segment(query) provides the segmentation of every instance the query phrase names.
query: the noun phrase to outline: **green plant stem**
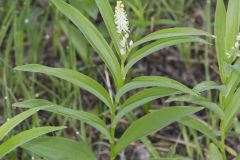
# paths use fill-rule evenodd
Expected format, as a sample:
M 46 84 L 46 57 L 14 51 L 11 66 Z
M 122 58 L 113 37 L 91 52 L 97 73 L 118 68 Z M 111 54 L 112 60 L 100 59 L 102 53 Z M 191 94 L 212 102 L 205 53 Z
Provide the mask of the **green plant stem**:
M 114 160 L 115 158 L 115 133 L 116 125 L 115 124 L 111 124 L 111 132 L 110 130 L 111 134 L 110 133 L 111 137 L 110 146 L 111 153 L 110 154 L 111 160 Z M 114 107 L 111 113 L 111 122 L 113 122 L 115 118 L 115 112 L 116 108 L 114 104 Z
M 226 159 L 225 146 L 225 131 L 223 122 L 221 122 L 221 128 L 220 126 L 221 130 L 221 147 L 220 145 L 221 149 L 220 147 L 222 154 L 222 156 L 224 160 L 228 160 Z

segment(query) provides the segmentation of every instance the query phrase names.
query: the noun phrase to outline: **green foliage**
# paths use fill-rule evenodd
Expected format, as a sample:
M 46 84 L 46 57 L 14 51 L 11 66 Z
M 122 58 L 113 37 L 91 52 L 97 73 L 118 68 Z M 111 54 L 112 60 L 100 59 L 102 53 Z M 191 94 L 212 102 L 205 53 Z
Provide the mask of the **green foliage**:
M 81 142 L 77 142 L 69 139 L 58 137 L 40 137 L 42 138 L 37 138 L 23 145 L 22 148 L 26 149 L 34 154 L 42 157 L 49 160 L 65 160 L 63 159 L 72 160 L 96 160 L 96 158 L 89 147 L 85 144 Z
M 3 20 L 0 35 L 0 45 L 3 42 L 8 30 L 11 37 L 7 40 L 6 53 L 6 59 L 4 63 L 3 75 L 4 93 L 9 96 L 15 95 L 8 90 L 7 72 L 11 66 L 6 67 L 8 63 L 12 44 L 14 44 L 16 66 L 15 70 L 44 74 L 59 79 L 51 79 L 55 88 L 66 87 L 67 97 L 55 92 L 59 89 L 52 90 L 43 85 L 46 91 L 57 98 L 51 102 L 43 99 L 30 99 L 35 92 L 34 88 L 29 91 L 27 85 L 29 80 L 18 72 L 16 80 L 18 85 L 16 89 L 21 88 L 28 99 L 21 102 L 17 102 L 12 105 L 16 107 L 30 109 L 12 118 L 0 127 L 0 138 L 3 142 L 0 146 L 0 159 L 20 146 L 32 154 L 45 159 L 54 160 L 68 159 L 73 160 L 96 160 L 96 157 L 86 142 L 85 124 L 89 125 L 99 131 L 101 140 L 109 144 L 110 159 L 114 160 L 121 151 L 134 141 L 141 140 L 152 155 L 153 159 L 160 159 L 160 158 L 147 136 L 175 122 L 181 123 L 182 135 L 186 143 L 188 155 L 193 158 L 193 153 L 190 149 L 190 138 L 186 135 L 191 132 L 198 157 L 203 158 L 204 154 L 201 150 L 202 144 L 197 136 L 197 132 L 203 134 L 209 149 L 208 153 L 211 160 L 227 160 L 226 150 L 236 158 L 238 154 L 224 143 L 233 126 L 233 123 L 240 109 L 240 90 L 239 83 L 240 73 L 238 56 L 239 48 L 236 38 L 239 32 L 240 22 L 240 0 L 230 0 L 226 8 L 223 0 L 217 0 L 214 29 L 215 36 L 201 30 L 185 27 L 178 27 L 159 30 L 140 38 L 146 31 L 136 27 L 152 27 L 154 20 L 144 22 L 145 10 L 148 5 L 163 5 L 174 20 L 167 23 L 176 24 L 180 23 L 177 18 L 184 10 L 186 1 L 177 2 L 181 9 L 175 11 L 170 6 L 173 2 L 163 0 L 157 4 L 150 2 L 144 4 L 138 0 L 126 1 L 128 11 L 136 15 L 137 19 L 134 27 L 134 36 L 129 32 L 119 34 L 116 27 L 114 13 L 108 0 L 68 0 L 69 4 L 63 0 L 51 0 L 52 5 L 58 9 L 55 14 L 56 22 L 61 14 L 68 19 L 55 24 L 56 35 L 53 39 L 54 48 L 58 50 L 64 60 L 64 68 L 56 68 L 35 64 L 24 65 L 24 33 L 21 29 L 22 23 L 13 12 L 16 6 L 17 2 L 10 9 L 7 17 Z M 142 76 L 131 79 L 129 72 L 134 66 L 144 58 L 162 49 L 174 46 L 181 48 L 180 44 L 187 44 L 187 48 L 190 52 L 190 43 L 200 43 L 209 46 L 210 37 L 214 37 L 219 75 L 221 82 L 217 83 L 211 80 L 208 71 L 208 54 L 205 55 L 205 64 L 206 80 L 191 88 L 173 79 L 162 76 Z M 80 121 L 81 132 L 79 137 L 81 138 L 80 142 L 60 137 L 38 137 L 47 133 L 63 129 L 65 127 L 39 127 L 27 130 L 12 136 L 7 136 L 15 127 L 32 115 L 33 126 L 39 126 L 38 117 L 34 114 L 41 110 L 53 113 L 50 119 L 64 117 L 63 123 L 70 119 L 73 123 L 73 128 L 78 126 L 76 120 Z M 94 49 L 106 67 L 105 72 L 105 84 L 97 82 L 94 78 L 98 76 L 94 73 L 83 74 L 76 69 L 76 61 L 75 48 L 86 67 L 91 66 L 93 62 L 89 44 Z M 81 95 L 81 90 L 86 90 L 100 100 L 100 106 L 104 106 L 105 113 L 97 115 L 83 110 Z M 151 105 L 145 106 L 158 98 L 168 98 L 166 102 L 173 106 L 167 106 L 161 109 L 151 110 Z M 116 127 L 123 118 L 128 118 L 129 126 L 117 141 L 116 137 Z M 64 48 L 59 41 L 61 28 L 69 40 L 68 52 L 65 56 Z M 36 52 L 35 48 L 40 40 L 34 40 L 34 36 L 44 34 L 40 31 L 30 35 L 30 51 Z M 192 115 L 204 108 L 209 116 L 208 123 Z M 25 12 L 29 12 L 31 1 L 27 0 L 24 6 L 24 10 L 19 17 L 24 20 Z M 139 118 L 133 114 L 134 110 L 140 108 L 144 108 L 144 115 Z M 39 56 L 31 52 L 30 63 L 36 63 Z M 33 81 L 30 88 L 38 84 L 35 75 L 29 75 Z M 94 25 L 91 20 L 98 20 L 102 18 L 104 24 Z M 128 35 L 136 41 L 132 44 L 128 42 Z M 185 157 L 179 157 L 174 155 L 171 159 L 189 159 Z M 8 107 L 8 117 L 10 111 L 9 106 L 12 102 L 6 100 Z M 212 89 L 218 97 L 214 100 L 212 94 Z M 72 94 L 76 101 L 65 104 L 71 100 Z M 126 53 L 122 54 L 121 49 L 125 46 Z M 34 24 L 28 28 L 35 31 Z M 122 45 L 123 37 L 127 39 Z M 101 18 L 97 18 L 99 10 Z M 73 61 L 67 63 L 66 58 Z M 103 34 L 104 29 L 109 35 Z M 147 11 L 149 17 L 153 14 Z M 207 7 L 212 7 L 210 2 Z M 209 17 L 210 19 L 210 10 L 208 10 Z M 188 4 L 193 3 L 189 0 Z M 9 26 L 13 23 L 13 27 Z
M 28 108 L 33 108 L 41 106 L 50 106 L 45 110 L 68 117 L 80 120 L 92 126 L 98 130 L 109 139 L 111 147 L 111 160 L 115 159 L 118 153 L 129 144 L 134 141 L 150 134 L 170 124 L 187 115 L 192 114 L 202 109 L 201 108 L 191 107 L 176 107 L 166 108 L 152 112 L 133 122 L 120 139 L 115 145 L 115 128 L 119 119 L 126 115 L 138 107 L 159 98 L 183 93 L 198 96 L 198 93 L 176 81 L 165 77 L 152 76 L 138 77 L 128 83 L 125 82 L 128 70 L 136 63 L 143 58 L 160 49 L 174 45 L 187 42 L 205 42 L 196 36 L 203 35 L 210 36 L 205 32 L 189 28 L 173 28 L 155 32 L 149 35 L 135 43 L 134 48 L 146 42 L 155 41 L 151 43 L 131 54 L 129 50 L 130 55 L 125 66 L 124 60 L 119 51 L 120 40 L 114 22 L 113 12 L 107 0 L 101 1 L 95 0 L 102 16 L 116 50 L 111 49 L 106 41 L 94 25 L 78 10 L 61 0 L 51 0 L 57 9 L 72 21 L 83 34 L 101 58 L 108 68 L 112 76 L 115 85 L 116 95 L 114 99 L 111 98 L 111 94 L 107 92 L 103 86 L 91 78 L 85 75 L 73 70 L 61 68 L 52 68 L 40 65 L 32 64 L 15 67 L 16 70 L 42 73 L 60 78 L 92 93 L 104 103 L 110 110 L 111 121 L 110 132 L 108 130 L 105 123 L 97 117 L 87 112 L 71 110 L 44 100 L 30 100 L 14 104 L 14 106 Z M 34 140 L 28 149 L 29 150 L 43 157 L 49 157 L 52 150 L 46 153 L 41 150 L 47 150 L 47 148 L 42 148 L 47 144 L 43 144 L 34 149 Z M 132 90 L 146 87 L 152 87 L 154 88 L 145 89 L 133 95 L 122 104 L 120 102 L 120 98 L 126 93 Z M 65 23 L 61 23 L 68 37 L 70 34 Z M 64 158 L 68 155 L 60 154 L 58 158 Z M 63 139 L 58 139 L 59 143 L 63 143 Z M 116 56 L 117 54 L 121 62 L 120 64 Z M 81 54 L 83 59 L 86 59 L 85 55 Z M 60 148 L 55 152 L 62 152 Z M 78 154 L 84 154 L 82 151 Z M 82 156 L 88 156 L 86 154 Z M 118 113 L 116 114 L 117 109 Z
M 39 127 L 37 128 L 29 129 L 11 137 L 5 141 L 0 145 L 0 158 L 2 158 L 10 152 L 27 142 L 31 141 L 31 140 L 47 133 L 63 129 L 66 127 Z M 21 113 L 18 115 L 14 117 L 5 123 L 0 127 L 0 134 L 1 140 L 16 126 L 23 121 L 38 111 L 48 107 L 49 106 L 43 106 L 39 107 L 33 108 Z

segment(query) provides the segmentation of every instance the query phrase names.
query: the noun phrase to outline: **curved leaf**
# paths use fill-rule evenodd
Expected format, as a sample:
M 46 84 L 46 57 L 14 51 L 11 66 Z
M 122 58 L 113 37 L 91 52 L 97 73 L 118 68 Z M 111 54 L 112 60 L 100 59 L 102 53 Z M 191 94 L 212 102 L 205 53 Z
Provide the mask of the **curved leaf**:
M 0 140 L 1 140 L 15 127 L 19 124 L 26 119 L 40 110 L 44 108 L 46 108 L 46 106 L 42 107 L 38 107 L 30 109 L 19 114 L 9 120 L 3 124 L 0 128 Z
M 115 47 L 118 53 L 120 53 L 119 44 L 120 42 L 119 35 L 118 35 L 116 27 L 114 21 L 114 13 L 108 0 L 95 0 L 96 3 L 98 7 L 103 18 L 105 24 L 107 28 L 112 40 Z M 120 54 L 118 55 L 121 56 Z
M 223 160 L 222 154 L 221 153 L 217 147 L 212 143 L 211 142 L 209 149 L 209 156 L 210 160 Z
M 110 97 L 108 93 L 98 82 L 91 78 L 83 74 L 73 70 L 62 68 L 54 68 L 36 64 L 29 64 L 27 65 L 19 66 L 15 68 L 16 70 L 34 72 L 41 73 L 57 77 L 61 79 L 65 80 L 86 90 L 93 94 L 101 100 L 110 108 L 112 107 L 112 102 Z
M 165 108 L 158 110 L 156 110 L 139 119 L 131 124 L 130 126 L 124 133 L 121 137 L 116 145 L 115 152 L 116 153 L 118 153 L 124 148 L 132 142 L 163 128 L 176 121 L 185 116 L 192 114 L 201 110 L 203 108 L 197 107 L 168 107 L 170 108 Z
M 220 85 L 213 81 L 204 81 L 196 85 L 193 89 L 194 90 L 197 92 L 201 92 L 215 89 L 220 91 L 224 93 L 226 92 L 226 87 L 224 85 Z
M 66 117 L 70 117 L 71 118 L 80 120 L 92 126 L 97 129 L 103 134 L 109 138 L 110 136 L 107 127 L 103 121 L 98 117 L 90 113 L 81 111 L 77 111 L 64 107 L 55 104 L 46 100 L 38 99 L 31 99 L 33 100 L 29 100 L 22 102 L 15 103 L 12 105 L 16 107 L 27 108 L 33 108 L 41 106 L 49 106 L 48 108 L 44 109 L 44 110 L 58 114 L 62 115 Z
M 101 58 L 108 67 L 117 85 L 119 85 L 120 82 L 121 84 L 121 75 L 120 66 L 117 58 L 112 50 L 104 38 L 101 34 L 91 22 L 85 17 L 84 17 L 82 13 L 75 8 L 68 4 L 62 0 L 51 0 L 58 10 L 72 21 L 79 29 L 97 52 Z
M 171 97 L 166 101 L 169 102 L 178 101 L 183 102 L 187 102 L 199 105 L 204 107 L 214 112 L 220 117 L 222 118 L 220 119 L 224 119 L 225 117 L 225 115 L 223 111 L 220 107 L 220 106 L 215 103 L 212 102 L 205 98 L 201 96 L 195 97 L 197 96 L 186 95 L 182 95 L 184 96 Z
M 178 121 L 178 122 L 183 124 L 202 133 L 210 139 L 218 146 L 220 146 L 219 142 L 216 138 L 216 136 L 210 127 L 211 126 L 209 126 L 203 121 L 196 117 L 187 116 L 182 118 Z
M 226 53 L 225 46 L 225 39 L 226 21 L 226 11 L 225 7 L 224 2 L 223 0 L 218 0 L 215 14 L 215 21 L 214 30 L 216 38 L 216 49 L 217 57 L 219 68 L 220 76 L 223 83 L 225 80 L 223 72 L 223 64 L 225 57 Z
M 226 131 L 230 126 L 231 125 L 234 118 L 239 111 L 240 109 L 240 86 L 231 98 L 230 97 L 230 102 L 228 106 L 226 107 L 225 112 L 225 120 L 222 122 L 226 125 L 225 126 Z
M 125 67 L 122 74 L 123 74 L 124 78 L 125 77 L 130 68 L 140 60 L 149 55 L 161 49 L 171 46 L 183 43 L 192 42 L 203 42 L 203 40 L 199 38 L 195 37 L 188 36 L 190 37 L 180 37 L 168 38 L 160 40 L 157 41 L 145 46 L 134 53 L 129 57 L 128 62 Z
M 230 2 L 229 0 L 228 6 L 226 18 L 226 25 L 225 44 L 226 50 L 227 52 L 231 50 L 231 49 L 234 45 L 236 41 L 236 37 L 239 32 L 239 27 L 240 7 L 240 1 L 238 0 L 231 0 Z
M 134 43 L 132 47 L 130 48 L 133 48 L 142 44 L 150 41 L 157 40 L 165 38 L 188 36 L 199 36 L 203 35 L 210 36 L 212 35 L 204 31 L 192 28 L 184 27 L 176 27 L 174 28 L 170 28 L 164 29 L 154 32 L 150 34 L 138 41 Z
M 150 102 L 159 98 L 168 96 L 180 93 L 175 89 L 160 87 L 156 87 L 154 88 L 146 89 L 135 94 L 126 100 L 123 105 L 120 106 L 120 108 L 119 112 L 115 118 L 113 122 L 113 124 L 116 124 L 118 120 L 129 112 L 146 103 Z
M 85 144 L 81 142 L 77 142 L 66 138 L 58 137 L 41 137 L 33 140 L 23 145 L 22 148 L 23 148 L 31 152 L 36 155 L 43 157 L 44 159 L 53 160 L 96 160 L 96 158 L 89 147 Z
M 126 84 L 122 87 L 120 88 L 115 97 L 116 100 L 118 101 L 121 97 L 123 95 L 129 91 L 140 88 L 149 87 L 161 87 L 175 89 L 184 93 L 191 94 L 189 95 L 194 95 L 198 96 L 198 94 L 186 86 L 172 79 L 166 77 L 156 76 L 141 76 L 143 77 L 138 77 L 134 79 L 130 82 Z
M 85 64 L 89 64 L 90 62 L 90 60 L 88 50 L 88 45 L 87 41 L 80 31 L 69 22 L 65 21 L 61 21 L 60 24 L 63 30 L 69 41 L 73 44 L 82 60 L 83 60 Z
M 38 127 L 40 128 L 35 128 L 25 131 L 24 131 L 20 133 L 15 136 L 12 137 L 6 141 L 2 144 L 0 146 L 0 158 L 2 158 L 7 154 L 16 148 L 31 140 L 47 133 L 59 130 L 66 128 L 67 127 Z

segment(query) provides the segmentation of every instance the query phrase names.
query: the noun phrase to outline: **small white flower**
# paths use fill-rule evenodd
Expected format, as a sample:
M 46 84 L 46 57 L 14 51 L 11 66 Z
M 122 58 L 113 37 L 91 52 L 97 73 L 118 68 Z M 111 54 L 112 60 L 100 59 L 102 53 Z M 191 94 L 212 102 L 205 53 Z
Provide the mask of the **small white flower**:
M 229 59 L 231 56 L 231 54 L 227 52 L 226 54 Z
M 29 22 L 29 19 L 25 19 L 24 22 L 26 24 L 30 23 Z
M 237 49 L 239 49 L 240 44 L 238 43 L 240 42 L 236 41 L 234 47 Z
M 5 96 L 4 99 L 7 100 L 8 98 L 9 97 Z
M 48 34 L 46 34 L 45 37 L 45 39 L 48 39 L 46 40 L 50 39 L 50 35 Z
M 124 37 L 123 38 L 120 42 L 121 47 L 123 47 L 124 48 L 126 44 L 127 39 Z
M 126 49 L 121 48 L 123 49 L 120 49 L 120 52 L 123 57 L 126 53 L 125 50 Z
M 123 5 L 122 1 L 117 1 L 117 5 L 115 9 L 115 23 L 117 27 L 117 32 L 120 34 L 124 32 L 127 33 L 125 32 L 129 32 L 129 21 L 128 23 L 127 15 L 124 9 L 124 5 Z
M 129 43 L 130 48 L 133 44 L 133 41 L 131 40 Z
M 239 33 L 236 38 L 236 41 L 240 41 L 240 33 Z

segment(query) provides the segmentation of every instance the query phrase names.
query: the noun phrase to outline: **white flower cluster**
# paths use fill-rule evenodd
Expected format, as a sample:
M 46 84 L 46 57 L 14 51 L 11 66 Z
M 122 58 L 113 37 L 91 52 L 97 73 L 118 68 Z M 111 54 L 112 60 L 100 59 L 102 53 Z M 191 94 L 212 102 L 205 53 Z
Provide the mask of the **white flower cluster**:
M 125 32 L 129 32 L 129 22 L 127 18 L 127 15 L 124 9 L 124 3 L 123 5 L 122 1 L 117 1 L 117 4 L 115 8 L 115 23 L 117 27 L 117 32 L 120 34 L 124 32 L 127 33 Z
M 227 58 L 230 58 L 234 55 L 238 56 L 239 58 L 240 56 L 239 52 L 240 48 L 240 32 L 236 37 L 236 41 L 230 52 L 228 52 L 225 54 L 229 57 Z
M 121 35 L 120 48 L 120 52 L 122 56 L 126 55 L 127 51 L 129 46 L 133 45 L 133 41 L 131 40 L 128 44 L 129 32 L 129 22 L 127 18 L 127 15 L 124 9 L 124 5 L 122 1 L 117 1 L 117 4 L 115 8 L 115 23 L 117 28 L 117 32 Z

